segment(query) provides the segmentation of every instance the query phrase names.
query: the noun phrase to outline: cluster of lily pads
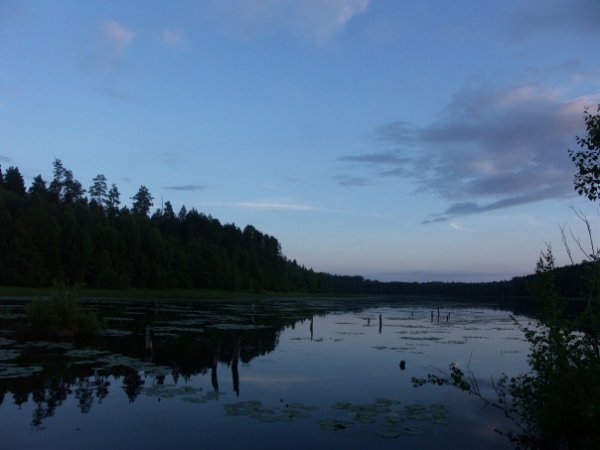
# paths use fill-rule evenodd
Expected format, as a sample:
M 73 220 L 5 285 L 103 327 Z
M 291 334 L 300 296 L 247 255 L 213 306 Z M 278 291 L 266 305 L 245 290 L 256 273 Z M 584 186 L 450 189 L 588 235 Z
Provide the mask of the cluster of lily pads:
M 344 412 L 344 417 L 324 418 L 319 420 L 319 425 L 322 430 L 331 431 L 338 431 L 360 426 L 372 426 L 376 434 L 385 438 L 397 438 L 403 435 L 426 435 L 429 431 L 428 424 L 444 424 L 448 422 L 448 410 L 444 404 L 411 404 L 399 407 L 400 402 L 388 399 L 379 398 L 370 403 L 356 404 L 345 402 L 339 402 L 331 406 L 333 410 Z M 312 417 L 319 408 L 301 403 L 287 403 L 276 407 L 266 406 L 259 400 L 249 400 L 224 405 L 227 416 L 245 416 L 257 421 L 270 423 L 277 422 L 289 422 Z
M 353 427 L 358 424 L 369 425 L 376 427 L 375 433 L 386 438 L 396 438 L 402 435 L 423 435 L 428 433 L 427 424 L 443 424 L 448 422 L 448 409 L 443 404 L 434 404 L 428 405 L 414 404 L 406 405 L 402 408 L 397 407 L 400 402 L 388 399 L 379 398 L 370 403 L 362 404 L 354 404 L 347 402 L 339 402 L 333 405 L 333 409 L 345 411 L 347 416 L 343 419 L 325 419 L 320 421 L 321 428 L 325 430 L 337 431 Z
M 278 407 L 265 407 L 261 401 L 254 400 L 242 401 L 236 403 L 224 405 L 227 416 L 246 416 L 252 419 L 262 422 L 290 422 L 301 419 L 306 419 L 311 417 L 313 412 L 319 409 L 315 406 L 307 405 L 298 402 L 285 404 Z

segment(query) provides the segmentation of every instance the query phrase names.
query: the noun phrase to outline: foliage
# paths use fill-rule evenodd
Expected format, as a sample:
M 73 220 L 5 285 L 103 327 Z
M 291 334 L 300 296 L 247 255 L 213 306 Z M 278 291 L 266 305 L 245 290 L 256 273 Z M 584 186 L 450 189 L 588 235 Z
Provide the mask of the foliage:
M 3 178 L 3 187 L 7 190 L 19 195 L 25 195 L 25 187 L 24 180 L 18 168 L 14 166 L 10 166 L 6 171 Z
M 520 449 L 555 448 L 574 448 L 591 449 L 600 446 L 600 382 L 600 355 L 598 299 L 582 313 L 570 319 L 565 313 L 564 303 L 557 294 L 553 278 L 554 260 L 550 246 L 541 254 L 536 271 L 538 278 L 534 291 L 542 303 L 539 320 L 536 324 L 519 325 L 530 345 L 528 358 L 530 372 L 513 377 L 503 376 L 496 382 L 492 381 L 497 393 L 497 399 L 488 399 L 481 392 L 473 374 L 466 375 L 456 364 L 451 364 L 449 377 L 430 375 L 424 379 L 413 378 L 413 384 L 418 387 L 424 384 L 451 385 L 479 398 L 487 404 L 499 409 L 519 427 L 519 433 L 504 432 Z
M 149 211 L 153 199 L 148 189 L 143 186 L 135 197 L 132 209 L 120 206 L 120 195 L 116 184 L 107 192 L 108 181 L 103 175 L 95 176 L 87 199 L 79 182 L 60 160 L 56 159 L 53 164 L 53 179 L 48 187 L 41 176 L 36 176 L 28 192 L 8 190 L 3 182 L 0 192 L 0 285 L 11 286 L 46 287 L 57 281 L 99 288 L 189 288 L 267 291 L 329 292 L 333 290 L 332 280 L 328 275 L 314 272 L 286 259 L 282 254 L 278 240 L 249 226 L 242 230 L 233 224 L 222 224 L 215 218 L 185 207 L 176 215 L 170 202 L 149 217 Z
M 91 334 L 102 328 L 102 323 L 93 311 L 78 305 L 76 299 L 77 290 L 74 288 L 67 288 L 63 287 L 59 291 L 51 300 L 39 299 L 34 301 L 27 306 L 27 319 L 33 333 L 47 336 L 62 337 Z
M 577 167 L 577 171 L 574 181 L 575 191 L 593 201 L 597 200 L 600 196 L 600 104 L 599 104 L 595 115 L 586 110 L 584 114 L 584 120 L 586 125 L 587 135 L 584 137 L 576 137 L 577 144 L 582 148 L 579 151 L 569 150 L 569 155 Z

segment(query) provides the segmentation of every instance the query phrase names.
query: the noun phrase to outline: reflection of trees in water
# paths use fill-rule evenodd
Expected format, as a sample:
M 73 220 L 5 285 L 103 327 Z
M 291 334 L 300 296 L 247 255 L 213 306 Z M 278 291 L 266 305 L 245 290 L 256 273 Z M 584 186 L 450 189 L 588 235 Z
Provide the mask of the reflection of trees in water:
M 130 402 L 134 402 L 141 392 L 145 382 L 138 371 L 132 371 L 123 377 L 123 383 L 122 387 L 128 398 Z
M 296 323 L 295 319 L 279 319 L 275 317 L 261 317 L 262 324 L 271 327 L 245 330 L 224 330 L 207 328 L 200 339 L 197 334 L 153 340 L 152 352 L 148 351 L 145 323 L 141 332 L 115 339 L 99 338 L 95 341 L 86 342 L 86 345 L 123 355 L 160 366 L 169 366 L 173 383 L 177 384 L 182 379 L 186 381 L 197 375 L 204 375 L 211 371 L 211 383 L 215 392 L 219 392 L 218 364 L 230 365 L 234 391 L 239 396 L 240 388 L 239 362 L 248 363 L 255 357 L 272 352 L 278 343 L 279 335 L 283 329 Z M 53 416 L 56 410 L 70 397 L 75 397 L 80 413 L 89 413 L 95 404 L 101 404 L 103 399 L 108 395 L 112 378 L 117 381 L 130 402 L 134 402 L 142 392 L 147 378 L 143 371 L 135 368 L 119 366 L 94 369 L 93 364 L 67 366 L 60 363 L 65 358 L 59 353 L 54 354 L 55 360 L 49 363 L 48 355 L 27 354 L 22 365 L 44 365 L 44 372 L 30 377 L 0 380 L 0 406 L 7 394 L 11 394 L 15 405 L 20 406 L 30 401 L 36 403 L 31 426 L 40 427 L 46 418 Z M 165 384 L 165 375 L 154 375 L 152 383 L 160 385 Z M 302 319 L 309 317 L 309 313 L 304 313 Z
M 267 315 L 255 308 L 252 312 L 255 329 L 222 329 L 206 327 L 203 334 L 192 334 L 174 337 L 161 337 L 154 335 L 151 354 L 146 349 L 146 322 L 142 322 L 132 335 L 115 338 L 100 338 L 85 342 L 86 346 L 124 355 L 161 366 L 169 367 L 172 380 L 176 384 L 181 380 L 188 381 L 192 376 L 210 374 L 211 384 L 214 391 L 219 393 L 218 367 L 220 363 L 230 367 L 234 392 L 239 395 L 241 387 L 239 363 L 246 364 L 256 357 L 268 354 L 276 348 L 281 332 L 287 327 L 293 327 L 297 324 L 309 322 L 311 336 L 314 331 L 314 316 L 325 316 L 327 312 L 338 311 L 358 313 L 366 308 L 384 306 L 385 303 L 368 303 L 344 301 L 313 309 L 305 304 L 299 304 L 296 312 L 285 311 L 286 316 L 274 314 Z M 20 406 L 31 400 L 36 404 L 32 422 L 32 426 L 40 426 L 45 418 L 52 416 L 57 408 L 70 396 L 76 398 L 80 413 L 89 413 L 95 404 L 101 404 L 103 399 L 108 395 L 112 378 L 123 391 L 131 403 L 142 393 L 147 377 L 142 371 L 135 368 L 119 366 L 95 369 L 92 364 L 64 366 L 64 357 L 56 352 L 54 361 L 41 352 L 36 355 L 28 354 L 19 362 L 25 366 L 44 365 L 44 372 L 25 378 L 0 380 L 0 405 L 4 402 L 7 394 L 11 394 L 15 405 Z M 153 375 L 153 384 L 163 385 L 166 381 L 165 375 Z M 153 303 L 150 309 L 153 318 L 157 311 Z

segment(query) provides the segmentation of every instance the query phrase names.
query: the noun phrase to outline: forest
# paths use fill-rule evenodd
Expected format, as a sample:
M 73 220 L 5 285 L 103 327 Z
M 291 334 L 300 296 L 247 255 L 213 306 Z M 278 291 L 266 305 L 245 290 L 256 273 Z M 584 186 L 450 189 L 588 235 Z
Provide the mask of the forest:
M 481 283 L 445 282 L 379 282 L 359 276 L 335 275 L 314 271 L 283 255 L 277 239 L 248 225 L 241 229 L 234 224 L 226 224 L 193 208 L 188 211 L 184 206 L 176 213 L 169 200 L 152 212 L 154 198 L 143 184 L 132 199 L 131 207 L 122 205 L 118 187 L 114 183 L 109 187 L 105 175 L 99 174 L 93 180 L 93 184 L 86 190 L 59 158 L 52 162 L 52 178 L 48 183 L 38 174 L 27 189 L 19 167 L 0 168 L 0 286 L 50 287 L 54 284 L 81 285 L 97 288 L 201 288 L 259 292 L 263 291 L 341 294 L 454 296 L 529 296 L 530 277 L 518 277 L 511 280 Z M 556 270 L 558 290 L 564 295 L 577 296 L 581 291 L 582 266 L 570 266 Z

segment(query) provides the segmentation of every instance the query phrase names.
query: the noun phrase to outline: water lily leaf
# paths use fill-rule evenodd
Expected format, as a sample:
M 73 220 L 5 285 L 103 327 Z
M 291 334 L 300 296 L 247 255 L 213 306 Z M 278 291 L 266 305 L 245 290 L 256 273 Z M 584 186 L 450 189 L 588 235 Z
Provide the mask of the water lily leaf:
M 21 367 L 14 365 L 5 364 L 0 366 L 0 379 L 9 379 L 22 378 L 30 376 L 43 371 L 43 367 L 35 366 Z
M 7 361 L 17 359 L 21 354 L 21 352 L 13 349 L 0 349 L 0 361 Z
M 378 429 L 377 432 L 378 435 L 384 438 L 398 438 L 401 434 L 397 431 L 392 429 L 386 428 L 384 429 Z
M 337 431 L 347 429 L 355 426 L 353 422 L 331 419 L 323 419 L 319 422 L 321 429 L 329 431 Z
M 129 330 L 117 329 L 106 329 L 99 331 L 97 334 L 108 337 L 116 337 L 125 336 L 133 334 L 133 332 Z

